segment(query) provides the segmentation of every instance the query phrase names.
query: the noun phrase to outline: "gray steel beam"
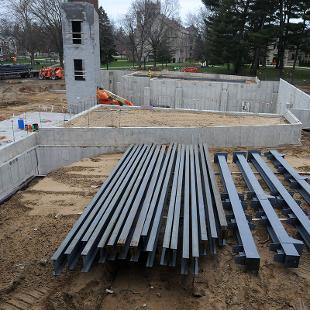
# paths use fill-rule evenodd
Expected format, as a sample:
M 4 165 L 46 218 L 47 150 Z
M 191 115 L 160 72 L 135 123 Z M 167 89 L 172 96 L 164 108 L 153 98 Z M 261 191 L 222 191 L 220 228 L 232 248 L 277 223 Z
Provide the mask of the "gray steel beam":
M 122 216 L 125 222 L 121 232 L 120 233 L 117 243 L 119 245 L 125 245 L 126 242 L 132 242 L 128 238 L 129 232 L 137 216 L 138 211 L 142 205 L 143 199 L 144 199 L 146 190 L 150 182 L 152 175 L 154 175 L 156 180 L 159 170 L 165 151 L 165 147 L 158 146 L 153 154 L 152 159 L 144 175 L 140 175 L 137 181 L 136 186 L 139 190 L 132 205 L 129 204 L 130 210 L 127 215 L 124 211 L 122 214 Z M 148 190 L 146 194 L 149 194 L 151 197 L 155 187 L 150 187 L 151 193 Z M 153 174 L 154 169 L 155 173 Z M 160 152 L 160 156 L 158 156 Z M 141 179 L 141 183 L 139 182 Z
M 209 153 L 208 148 L 206 144 L 203 145 L 203 146 L 208 172 L 211 192 L 215 208 L 215 212 L 217 223 L 219 240 L 221 246 L 223 244 L 227 234 L 228 226 L 224 209 L 216 179 L 216 177 L 212 164 L 212 160 Z
M 285 154 L 280 154 L 277 150 L 272 150 L 266 154 L 268 159 L 272 160 L 273 164 L 275 165 L 279 172 L 285 175 L 285 177 L 290 183 L 292 187 L 296 188 L 303 197 L 308 204 L 310 205 L 310 184 L 307 182 L 308 178 L 307 176 L 302 176 L 292 167 L 289 164 L 284 158 Z
M 204 150 L 203 145 L 200 145 L 199 148 L 200 152 L 199 152 L 202 171 L 202 184 L 204 196 L 204 200 L 207 212 L 207 216 L 208 232 L 209 238 L 210 250 L 212 254 L 215 254 L 216 250 L 216 241 L 218 240 L 218 236 L 217 225 L 215 216 L 214 212 L 215 208 L 214 208 L 209 179 L 206 162 L 206 158 Z
M 163 179 L 163 175 L 162 171 L 166 169 L 169 159 L 170 154 L 172 149 L 172 145 L 170 145 L 166 156 L 166 147 L 162 145 L 160 156 L 155 168 L 145 199 L 143 202 L 137 223 L 134 232 L 133 236 L 130 243 L 130 247 L 132 247 L 133 254 L 139 245 L 143 247 L 145 243 L 141 239 L 142 230 L 149 212 L 152 214 L 151 217 L 153 216 L 153 212 L 159 195 L 161 184 Z M 152 211 L 149 210 L 152 206 Z M 152 204 L 153 200 L 155 203 Z
M 184 183 L 184 199 L 183 206 L 184 204 L 183 213 L 183 242 L 182 253 L 181 270 L 181 274 L 186 275 L 184 274 L 188 274 L 188 265 L 190 257 L 190 173 L 189 169 L 190 165 L 189 152 L 189 146 L 185 146 L 185 160 Z
M 159 151 L 158 147 L 153 146 L 150 151 L 144 159 L 140 161 L 139 167 L 135 170 L 135 174 L 131 179 L 121 200 L 117 205 L 116 209 L 113 213 L 106 229 L 102 235 L 97 248 L 102 248 L 106 246 L 111 248 L 116 242 L 118 236 L 123 225 L 125 217 L 128 211 L 134 200 L 139 189 L 140 184 L 151 161 L 155 152 L 158 156 Z
M 310 221 L 308 217 L 305 213 L 300 207 L 284 186 L 274 174 L 268 166 L 261 157 L 259 151 L 250 151 L 248 154 L 248 159 L 255 167 L 258 170 L 269 187 L 269 188 L 274 190 L 276 195 L 280 195 L 289 209 L 284 211 L 289 213 L 289 218 L 288 222 L 295 225 L 299 233 L 303 239 L 306 245 L 310 248 Z
M 172 177 L 172 173 L 175 163 L 177 157 L 178 159 L 177 146 L 173 144 L 173 148 L 171 154 L 168 153 L 167 156 L 169 156 L 169 161 L 167 165 L 167 169 L 162 170 L 163 174 L 160 176 L 164 178 L 163 179 L 160 195 L 158 203 L 152 224 L 152 227 L 148 235 L 149 236 L 146 248 L 146 252 L 149 252 L 147 264 L 147 268 L 153 266 L 154 262 L 155 255 L 161 224 L 163 222 L 162 217 L 165 204 L 168 197 L 169 186 Z M 143 230 L 146 237 L 149 230 L 147 220 L 143 229 Z M 149 217 L 150 211 L 148 215 Z
M 303 242 L 292 238 L 288 235 L 286 231 L 271 204 L 268 197 L 259 183 L 249 165 L 246 159 L 246 153 L 242 152 L 234 152 L 233 158 L 240 170 L 250 191 L 254 192 L 257 200 L 260 205 L 263 212 L 258 212 L 257 216 L 261 218 L 263 222 L 266 222 L 270 235 L 273 241 L 270 247 L 270 249 L 276 252 L 274 259 L 276 261 L 282 263 L 287 267 L 298 267 L 300 257 L 303 247 Z
M 254 239 L 251 232 L 247 218 L 245 214 L 237 191 L 231 174 L 227 162 L 227 153 L 217 153 L 215 156 L 215 161 L 219 166 L 223 182 L 227 191 L 232 209 L 234 216 L 235 223 L 237 227 L 238 231 L 238 235 L 240 238 L 241 244 L 235 247 L 235 251 L 240 253 L 238 258 L 237 256 L 236 262 L 240 264 L 245 265 L 248 270 L 258 271 L 260 263 L 260 257 L 256 247 Z
M 178 145 L 177 159 L 176 162 L 174 170 L 174 175 L 172 187 L 170 197 L 170 201 L 168 209 L 168 215 L 167 217 L 165 230 L 163 244 L 161 258 L 161 265 L 167 265 L 167 251 L 170 247 L 171 236 L 175 207 L 177 195 L 178 183 L 179 179 L 178 179 L 180 167 L 181 159 L 181 145 Z
M 198 212 L 197 200 L 196 183 L 196 179 L 194 163 L 194 155 L 193 148 L 194 147 L 190 146 L 189 152 L 190 172 L 190 192 L 191 214 L 191 243 L 192 241 L 191 253 L 192 257 L 195 262 L 198 262 L 199 257 L 200 253 L 199 236 Z
M 174 213 L 173 224 L 171 236 L 170 249 L 171 249 L 173 254 L 172 256 L 172 260 L 170 264 L 171 266 L 175 266 L 176 264 L 176 257 L 178 245 L 179 235 L 179 228 L 180 222 L 181 208 L 182 198 L 183 188 L 184 172 L 185 152 L 185 148 L 183 144 L 181 147 L 181 158 L 179 171 L 176 198 Z
M 99 250 L 97 246 L 103 232 L 106 233 L 107 231 L 107 225 L 110 225 L 111 221 L 112 221 L 111 216 L 115 216 L 120 210 L 122 208 L 130 193 L 133 185 L 140 172 L 146 160 L 150 158 L 150 153 L 154 150 L 155 146 L 151 146 L 153 147 L 148 147 L 141 152 L 137 157 L 134 165 L 131 166 L 130 171 L 127 175 L 125 179 L 121 184 L 105 212 L 103 216 L 100 220 L 96 228 L 87 242 L 84 247 L 81 253 L 83 260 L 83 271 L 89 271 L 94 260 Z M 113 211 L 117 205 L 118 210 L 114 212 Z
M 207 221 L 206 210 L 203 192 L 201 173 L 200 161 L 199 158 L 198 147 L 196 144 L 193 148 L 193 152 L 194 158 L 193 157 L 196 180 L 197 200 L 198 211 L 199 217 L 199 228 L 201 248 L 201 252 L 202 254 L 206 254 L 206 249 L 207 249 L 209 245 L 209 241 L 207 227 Z
M 137 146 L 130 146 L 125 153 L 122 158 L 117 165 L 113 170 L 110 175 L 103 184 L 100 189 L 93 198 L 84 210 L 84 211 L 77 221 L 75 223 L 73 227 L 53 255 L 51 259 L 52 259 L 54 268 L 54 274 L 59 275 L 63 269 L 65 265 L 67 256 L 66 257 L 65 252 L 69 244 L 75 236 L 77 232 L 88 218 L 103 193 L 110 184 L 112 180 L 115 180 L 117 172 L 123 167 L 126 166 L 127 161 L 130 154 L 132 154 L 133 150 L 136 150 Z
M 111 200 L 115 195 L 116 191 L 120 190 L 120 187 L 124 178 L 128 177 L 128 173 L 133 169 L 131 167 L 143 153 L 146 147 L 138 146 L 128 155 L 126 159 L 125 164 L 121 169 L 117 171 L 115 177 L 105 189 L 103 193 L 91 212 L 81 227 L 76 233 L 65 252 L 67 256 L 68 260 L 69 269 L 74 269 L 76 264 L 83 245 L 89 239 L 107 208 Z

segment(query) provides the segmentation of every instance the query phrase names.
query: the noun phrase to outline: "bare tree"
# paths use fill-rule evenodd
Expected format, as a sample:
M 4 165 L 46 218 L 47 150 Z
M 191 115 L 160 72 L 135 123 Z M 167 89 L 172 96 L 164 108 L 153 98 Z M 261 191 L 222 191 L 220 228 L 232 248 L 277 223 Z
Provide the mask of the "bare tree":
M 41 30 L 39 26 L 36 22 L 31 9 L 34 0 L 13 0 L 10 4 L 9 9 L 13 16 L 14 17 L 16 26 L 15 25 L 13 33 L 20 47 L 30 54 L 31 64 L 34 65 L 34 57 L 36 52 L 39 51 L 41 42 L 42 42 L 40 37 L 41 33 Z
M 128 39 L 129 53 L 134 60 L 135 58 L 140 68 L 143 62 L 151 53 L 154 58 L 154 64 L 156 67 L 156 61 L 159 50 L 166 42 L 171 24 L 172 21 L 178 17 L 178 9 L 179 5 L 177 0 L 164 0 L 160 1 L 142 0 L 135 0 L 132 4 L 123 22 L 123 27 Z
M 55 49 L 58 52 L 61 65 L 63 65 L 63 43 L 62 34 L 61 11 L 61 6 L 62 0 L 51 0 L 47 1 L 43 0 L 32 0 L 31 7 L 31 12 L 40 23 L 43 29 L 46 33 Z
M 158 9 L 153 12 L 153 14 L 150 14 L 149 26 L 149 30 L 148 41 L 154 61 L 154 66 L 156 67 L 159 52 L 163 46 L 169 46 L 169 34 L 171 30 L 175 27 L 177 27 L 179 22 L 177 21 L 179 4 L 177 0 L 165 0 L 157 3 L 161 4 Z
M 146 57 L 149 52 L 147 44 L 150 31 L 150 22 L 152 10 L 151 7 L 151 1 L 147 0 L 137 0 L 132 3 L 128 13 L 126 15 L 123 22 L 123 28 L 127 35 L 130 54 L 134 62 L 136 60 L 139 67 L 141 67 L 142 63 L 142 59 Z

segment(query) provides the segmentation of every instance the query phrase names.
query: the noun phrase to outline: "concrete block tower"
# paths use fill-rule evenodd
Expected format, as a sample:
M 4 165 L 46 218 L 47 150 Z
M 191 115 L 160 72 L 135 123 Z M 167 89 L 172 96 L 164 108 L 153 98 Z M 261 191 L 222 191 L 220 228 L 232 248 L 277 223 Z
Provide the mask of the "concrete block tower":
M 87 109 L 96 104 L 96 91 L 98 86 L 100 86 L 100 53 L 99 32 L 98 1 L 76 1 L 72 0 L 62 4 L 62 20 L 64 55 L 65 77 L 68 108 L 69 112 L 74 113 L 79 113 Z

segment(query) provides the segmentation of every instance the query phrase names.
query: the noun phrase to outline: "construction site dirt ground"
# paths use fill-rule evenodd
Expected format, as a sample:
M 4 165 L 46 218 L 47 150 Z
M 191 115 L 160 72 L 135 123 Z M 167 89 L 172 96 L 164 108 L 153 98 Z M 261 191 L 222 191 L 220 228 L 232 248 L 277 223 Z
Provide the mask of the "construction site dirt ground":
M 0 121 L 12 117 L 12 115 L 20 115 L 26 112 L 34 111 L 57 112 L 67 112 L 65 93 L 63 92 L 65 89 L 65 82 L 62 80 L 56 81 L 34 79 L 20 79 L 0 80 Z M 62 93 L 57 92 L 61 89 Z
M 60 276 L 54 278 L 52 264 L 50 258 L 92 197 L 98 190 L 123 154 L 107 154 L 78 162 L 53 172 L 46 177 L 34 180 L 27 188 L 17 193 L 0 207 L 0 309 L 107 309 L 111 310 L 126 309 L 241 309 L 292 309 L 301 310 L 310 309 L 310 251 L 305 249 L 298 269 L 287 269 L 273 261 L 273 254 L 268 248 L 271 241 L 264 226 L 258 226 L 253 232 L 261 257 L 261 267 L 258 275 L 245 272 L 235 263 L 232 248 L 236 243 L 234 236 L 229 236 L 226 247 L 218 249 L 218 254 L 213 257 L 207 255 L 200 264 L 200 274 L 197 278 L 181 276 L 178 269 L 157 266 L 151 269 L 146 268 L 143 262 L 139 264 L 121 263 L 110 263 L 95 266 L 89 274 L 78 271 L 66 271 Z M 310 132 L 303 134 L 302 146 L 289 146 L 278 149 L 285 153 L 288 161 L 302 173 L 310 172 Z M 242 193 L 246 188 L 236 166 L 230 163 L 238 190 Z M 219 151 L 227 151 L 231 154 L 235 149 L 211 149 L 212 153 Z M 294 228 L 285 226 L 294 238 L 296 232 Z M 301 205 L 310 212 L 310 206 Z M 221 187 L 219 176 L 217 181 Z
M 162 110 L 139 108 L 140 109 L 123 109 L 107 107 L 100 107 L 74 119 L 66 124 L 67 127 L 193 127 L 224 126 L 229 124 L 229 126 L 248 125 L 262 125 L 283 124 L 288 123 L 284 117 L 266 117 L 255 115 L 248 115 L 244 116 L 219 113 L 197 112 L 185 112 L 169 110 L 164 111 Z

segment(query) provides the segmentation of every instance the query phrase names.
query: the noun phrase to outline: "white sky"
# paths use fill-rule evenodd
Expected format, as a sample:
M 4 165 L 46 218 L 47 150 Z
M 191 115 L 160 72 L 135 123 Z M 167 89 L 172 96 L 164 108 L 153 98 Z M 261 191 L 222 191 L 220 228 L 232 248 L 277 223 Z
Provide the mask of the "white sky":
M 108 15 L 111 20 L 117 23 L 121 20 L 124 14 L 126 14 L 131 3 L 131 0 L 99 0 L 99 5 L 100 5 L 104 8 Z M 186 16 L 190 13 L 196 13 L 202 6 L 202 2 L 199 0 L 179 0 L 180 8 L 180 16 L 184 22 L 186 20 Z

